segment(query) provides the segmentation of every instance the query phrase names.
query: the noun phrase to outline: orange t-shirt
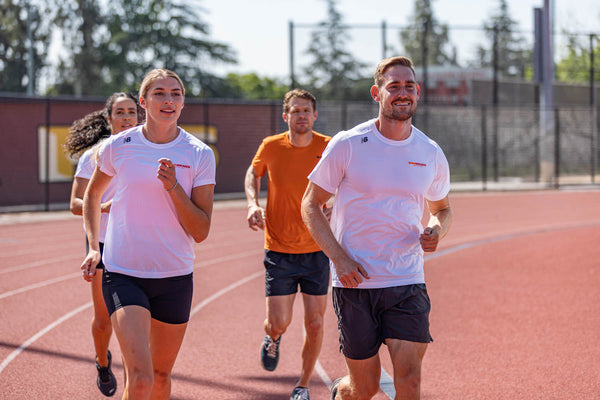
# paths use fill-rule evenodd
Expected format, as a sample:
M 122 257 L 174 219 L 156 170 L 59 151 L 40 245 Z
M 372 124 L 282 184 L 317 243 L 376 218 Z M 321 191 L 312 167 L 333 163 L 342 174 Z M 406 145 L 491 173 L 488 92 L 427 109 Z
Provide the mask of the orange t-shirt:
M 321 250 L 311 236 L 302 220 L 300 207 L 302 198 L 308 183 L 307 177 L 314 168 L 331 137 L 323 135 L 313 131 L 313 140 L 307 147 L 296 147 L 292 145 L 287 132 L 266 137 L 262 142 L 252 162 L 253 167 L 258 177 L 263 177 L 268 171 L 268 187 L 266 213 L 265 242 L 265 248 L 273 251 L 294 254 L 315 252 Z

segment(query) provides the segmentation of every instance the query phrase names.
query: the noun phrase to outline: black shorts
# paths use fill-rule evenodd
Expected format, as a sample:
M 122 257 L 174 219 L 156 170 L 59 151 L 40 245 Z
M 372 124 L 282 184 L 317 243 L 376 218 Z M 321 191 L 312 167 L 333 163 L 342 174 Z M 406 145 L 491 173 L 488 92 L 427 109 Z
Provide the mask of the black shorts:
M 376 289 L 354 289 L 334 287 L 332 295 L 334 308 L 338 319 L 338 325 L 340 349 L 347 358 L 358 360 L 370 358 L 377 354 L 382 343 L 389 338 L 414 342 L 427 343 L 431 342 L 432 338 L 429 331 L 429 323 L 430 301 L 425 284 L 410 285 Z
M 300 291 L 309 295 L 326 295 L 328 291 L 330 271 L 328 257 L 321 251 L 311 253 L 297 254 L 282 253 L 269 250 L 265 250 L 264 266 L 266 270 L 265 279 L 265 294 L 267 297 L 293 294 L 298 291 L 298 284 L 300 287 Z
M 112 272 L 104 271 L 102 290 L 105 302 L 110 316 L 117 310 L 126 306 L 135 305 L 143 307 L 149 310 L 153 319 L 170 324 L 180 324 L 188 322 L 190 314 L 193 290 L 193 279 L 192 274 L 156 279 L 140 278 Z
M 104 245 L 105 244 L 100 242 L 99 244 L 99 248 L 101 257 L 99 264 L 96 267 L 96 269 L 104 269 L 104 265 L 102 259 Z M 86 256 L 89 251 L 89 243 L 86 235 Z

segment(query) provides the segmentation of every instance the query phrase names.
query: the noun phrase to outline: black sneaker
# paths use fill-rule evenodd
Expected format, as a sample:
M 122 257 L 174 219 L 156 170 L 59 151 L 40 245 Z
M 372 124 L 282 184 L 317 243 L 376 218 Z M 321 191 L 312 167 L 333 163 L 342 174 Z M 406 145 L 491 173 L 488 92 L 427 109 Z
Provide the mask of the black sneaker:
M 111 370 L 111 366 L 112 356 L 110 350 L 107 352 L 108 364 L 106 367 L 100 367 L 96 359 L 96 368 L 98 372 L 97 385 L 102 394 L 108 397 L 114 396 L 117 386 L 117 382 Z
M 298 386 L 296 387 L 295 387 L 291 395 L 290 400 L 310 400 L 309 393 L 309 389 L 305 387 L 302 387 Z
M 275 370 L 278 362 L 279 356 L 279 347 L 281 336 L 275 341 L 268 335 L 266 335 L 263 342 L 261 349 L 261 361 L 263 366 L 265 370 L 271 371 Z
M 338 390 L 338 386 L 342 378 L 343 377 L 339 377 L 333 382 L 330 388 L 330 400 L 335 400 Z

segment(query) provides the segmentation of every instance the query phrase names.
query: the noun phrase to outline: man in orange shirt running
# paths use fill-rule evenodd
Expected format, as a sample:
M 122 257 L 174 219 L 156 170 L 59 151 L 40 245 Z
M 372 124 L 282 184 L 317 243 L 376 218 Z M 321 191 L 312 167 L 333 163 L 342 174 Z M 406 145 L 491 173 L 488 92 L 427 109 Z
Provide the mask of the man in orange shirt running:
M 266 137 L 261 144 L 245 176 L 245 190 L 248 202 L 248 225 L 253 230 L 265 230 L 265 269 L 266 318 L 264 325 L 266 334 L 261 349 L 261 363 L 266 370 L 273 371 L 277 366 L 281 336 L 285 332 L 291 321 L 294 301 L 299 286 L 303 296 L 305 336 L 302 351 L 302 367 L 300 377 L 291 395 L 290 400 L 309 400 L 308 385 L 321 348 L 323 335 L 323 318 L 326 308 L 326 298 L 329 282 L 329 260 L 315 242 L 302 221 L 300 206 L 308 181 L 307 177 L 317 163 L 330 138 L 311 130 L 318 116 L 315 97 L 305 90 L 295 89 L 284 96 L 282 117 L 290 129 L 286 132 Z M 268 185 L 266 211 L 259 203 L 260 180 L 268 171 Z

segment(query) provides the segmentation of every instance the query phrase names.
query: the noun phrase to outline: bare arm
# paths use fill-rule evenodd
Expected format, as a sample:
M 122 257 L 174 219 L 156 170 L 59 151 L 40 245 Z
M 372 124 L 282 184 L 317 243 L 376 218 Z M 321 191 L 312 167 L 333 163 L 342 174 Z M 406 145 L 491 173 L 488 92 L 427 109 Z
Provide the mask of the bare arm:
M 172 161 L 166 158 L 162 158 L 158 160 L 159 166 L 157 173 L 157 178 L 162 182 L 165 189 L 169 194 L 179 218 L 180 223 L 186 232 L 191 235 L 197 243 L 202 242 L 208 235 L 210 228 L 213 206 L 214 184 L 200 186 L 192 188 L 191 197 L 188 197 L 183 188 L 178 184 L 176 176 L 175 167 Z
M 427 226 L 420 238 L 421 246 L 425 252 L 433 252 L 436 250 L 440 240 L 446 235 L 452 222 L 453 216 L 448 196 L 443 199 L 438 201 L 427 201 L 430 214 L 430 217 Z
M 301 210 L 303 220 L 309 231 L 317 244 L 333 262 L 338 278 L 344 287 L 351 288 L 356 287 L 363 281 L 363 277 L 369 279 L 368 274 L 362 265 L 353 260 L 349 256 L 336 239 L 332 231 L 327 218 L 323 211 L 323 207 L 333 195 L 310 181 L 303 197 Z
M 101 258 L 99 247 L 99 238 L 101 205 L 101 198 L 109 183 L 113 177 L 102 173 L 97 166 L 87 186 L 83 199 L 83 217 L 87 236 L 90 248 L 87 256 L 82 264 L 81 268 L 84 273 L 84 279 L 90 282 L 96 271 L 96 267 Z
M 245 181 L 245 191 L 248 203 L 248 213 L 247 218 L 249 227 L 253 230 L 262 229 L 264 230 L 265 224 L 265 209 L 259 205 L 258 197 L 259 197 L 261 182 L 261 178 L 257 175 L 255 170 L 251 164 L 246 172 Z
M 85 178 L 75 177 L 73 183 L 71 195 L 70 200 L 70 208 L 71 212 L 75 215 L 83 215 L 83 199 L 89 180 Z M 109 213 L 111 207 L 112 199 L 104 203 L 101 203 L 101 213 Z

